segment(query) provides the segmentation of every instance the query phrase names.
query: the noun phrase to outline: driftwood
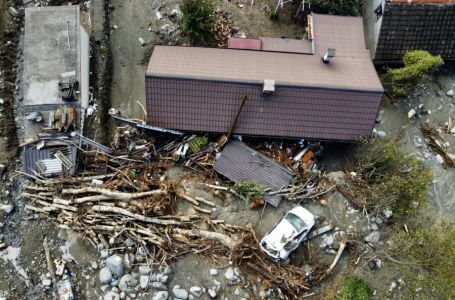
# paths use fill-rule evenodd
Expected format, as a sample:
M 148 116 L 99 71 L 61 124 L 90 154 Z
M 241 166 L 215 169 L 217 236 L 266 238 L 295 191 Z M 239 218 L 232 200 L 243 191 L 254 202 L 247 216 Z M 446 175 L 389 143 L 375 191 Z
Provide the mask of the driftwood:
M 49 246 L 47 240 L 47 238 L 44 238 L 43 242 L 43 246 L 47 263 L 48 270 L 51 275 L 51 279 L 53 286 L 53 290 L 54 298 L 57 299 L 57 282 L 55 274 L 52 260 L 50 254 Z
M 193 206 L 194 209 L 203 213 L 210 214 L 213 212 L 209 209 L 204 209 L 197 206 Z
M 236 244 L 235 240 L 229 236 L 221 233 L 194 229 L 190 230 L 175 228 L 173 230 L 174 233 L 185 235 L 191 237 L 196 237 L 205 239 L 218 241 L 225 245 L 225 246 L 229 248 L 233 248 Z
M 98 193 L 104 196 L 109 197 L 113 199 L 125 200 L 129 200 L 144 197 L 155 195 L 162 195 L 167 192 L 164 190 L 156 190 L 144 192 L 132 193 L 127 193 L 114 191 L 109 189 L 94 187 L 83 187 L 85 188 L 73 189 L 63 189 L 62 192 L 64 194 L 70 194 L 74 195 L 86 193 Z
M 335 257 L 332 263 L 331 264 L 324 272 L 319 278 L 318 280 L 321 281 L 327 276 L 331 274 L 333 270 L 341 256 L 341 255 L 346 247 L 346 241 L 344 240 L 342 240 L 339 245 L 339 248 Z
M 134 219 L 148 223 L 151 223 L 161 225 L 179 225 L 183 223 L 172 220 L 164 220 L 156 218 L 151 217 L 147 217 L 139 214 L 133 213 L 125 209 L 117 207 L 113 207 L 96 205 L 92 207 L 92 210 L 96 212 L 101 212 L 114 213 L 130 217 Z

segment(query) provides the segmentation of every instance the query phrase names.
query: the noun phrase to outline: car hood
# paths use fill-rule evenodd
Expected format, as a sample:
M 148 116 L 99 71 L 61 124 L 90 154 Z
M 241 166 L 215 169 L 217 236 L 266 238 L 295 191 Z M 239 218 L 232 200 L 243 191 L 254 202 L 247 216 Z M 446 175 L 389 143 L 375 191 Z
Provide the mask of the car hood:
M 283 219 L 272 231 L 265 236 L 263 240 L 267 243 L 267 247 L 273 250 L 278 251 L 282 250 L 284 247 L 297 233 L 294 227 L 288 221 Z

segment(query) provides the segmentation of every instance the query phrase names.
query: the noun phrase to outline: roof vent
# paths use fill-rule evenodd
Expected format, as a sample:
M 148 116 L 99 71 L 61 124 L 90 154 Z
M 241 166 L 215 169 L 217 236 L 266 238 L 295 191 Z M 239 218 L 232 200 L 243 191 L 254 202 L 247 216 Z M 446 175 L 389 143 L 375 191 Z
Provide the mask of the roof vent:
M 336 50 L 337 49 L 332 48 L 328 48 L 328 49 L 323 58 L 323 62 L 325 63 L 329 63 L 334 56 L 335 58 Z
M 275 80 L 273 80 L 265 79 L 263 83 L 263 94 L 273 94 L 271 93 L 275 92 Z

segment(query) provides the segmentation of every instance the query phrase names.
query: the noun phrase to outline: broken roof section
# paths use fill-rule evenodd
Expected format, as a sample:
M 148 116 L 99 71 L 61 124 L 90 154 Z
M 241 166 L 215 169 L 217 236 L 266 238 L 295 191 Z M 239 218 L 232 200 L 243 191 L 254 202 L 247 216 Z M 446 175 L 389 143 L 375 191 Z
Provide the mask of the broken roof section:
M 232 141 L 227 144 L 217 160 L 214 169 L 219 173 L 234 182 L 243 181 L 252 181 L 268 188 L 273 192 L 288 186 L 292 179 L 294 174 L 278 163 L 249 147 L 243 143 L 238 141 Z M 281 195 L 275 195 L 265 194 L 265 200 L 276 208 L 281 200 Z
M 79 6 L 34 7 L 25 9 L 24 67 L 23 84 L 24 95 L 23 104 L 25 112 L 54 110 L 63 106 L 78 108 L 88 106 L 88 92 L 89 38 L 87 32 L 80 26 Z

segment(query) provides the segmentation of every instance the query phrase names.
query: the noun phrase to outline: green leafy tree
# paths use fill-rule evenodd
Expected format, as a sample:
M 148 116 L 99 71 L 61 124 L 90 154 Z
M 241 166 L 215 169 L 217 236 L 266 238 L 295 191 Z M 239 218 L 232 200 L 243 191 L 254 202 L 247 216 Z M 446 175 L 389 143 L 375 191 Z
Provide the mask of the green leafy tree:
M 400 68 L 396 68 L 388 69 L 384 78 L 385 84 L 392 95 L 399 97 L 405 96 L 412 92 L 417 84 L 432 71 L 433 71 L 444 64 L 444 62 L 440 55 L 435 56 L 426 51 L 420 50 L 414 50 L 406 53 L 403 57 L 403 62 L 404 66 Z
M 349 276 L 344 283 L 342 289 L 341 288 L 340 300 L 367 300 L 371 298 L 373 290 L 367 282 L 356 276 Z
M 180 7 L 182 12 L 181 27 L 183 32 L 190 39 L 191 43 L 198 45 L 208 45 L 213 42 L 214 38 L 212 30 L 215 19 L 214 13 L 215 7 L 213 3 L 209 0 L 183 0 Z
M 311 5 L 314 12 L 319 13 L 338 15 L 351 16 L 361 16 L 362 7 L 365 1 L 366 0 L 310 0 Z

